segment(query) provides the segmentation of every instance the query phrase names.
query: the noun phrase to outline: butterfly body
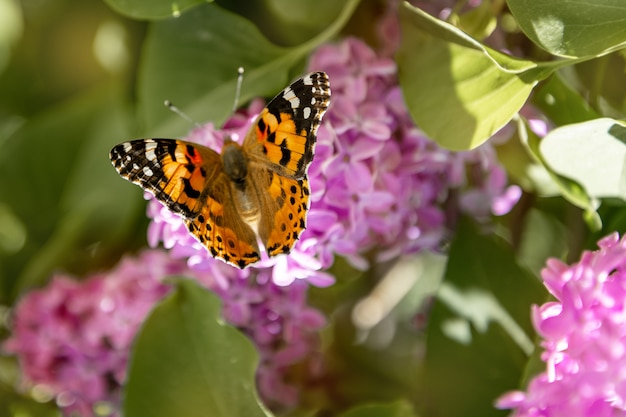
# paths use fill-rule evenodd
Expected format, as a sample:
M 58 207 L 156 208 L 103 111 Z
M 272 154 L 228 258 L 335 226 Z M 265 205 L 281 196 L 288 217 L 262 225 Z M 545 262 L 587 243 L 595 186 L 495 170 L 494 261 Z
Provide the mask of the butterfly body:
M 269 257 L 288 253 L 306 227 L 306 214 L 309 207 L 309 191 L 306 171 L 313 158 L 317 128 L 329 104 L 330 92 L 328 78 L 324 72 L 314 72 L 296 81 L 271 100 L 254 122 L 242 144 L 226 138 L 220 154 L 202 145 L 175 139 L 141 139 L 119 144 L 111 150 L 110 158 L 120 175 L 150 192 L 169 209 L 182 216 L 189 230 L 215 257 L 242 268 L 260 260 L 259 237 Z

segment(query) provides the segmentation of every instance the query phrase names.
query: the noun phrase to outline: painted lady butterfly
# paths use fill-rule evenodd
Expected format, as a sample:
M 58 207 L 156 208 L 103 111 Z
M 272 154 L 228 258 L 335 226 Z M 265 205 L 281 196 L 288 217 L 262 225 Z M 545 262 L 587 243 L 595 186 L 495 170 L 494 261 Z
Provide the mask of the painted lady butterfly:
M 170 210 L 182 216 L 189 230 L 209 251 L 213 256 L 242 269 L 261 259 L 257 239 L 258 235 L 269 257 L 289 253 L 306 226 L 306 214 L 310 203 L 307 170 L 313 158 L 317 130 L 330 101 L 329 79 L 324 72 L 313 72 L 295 81 L 268 103 L 253 124 L 241 145 L 227 138 L 220 154 L 199 144 L 173 139 L 140 139 L 122 143 L 111 149 L 110 158 L 119 175 L 150 192 Z

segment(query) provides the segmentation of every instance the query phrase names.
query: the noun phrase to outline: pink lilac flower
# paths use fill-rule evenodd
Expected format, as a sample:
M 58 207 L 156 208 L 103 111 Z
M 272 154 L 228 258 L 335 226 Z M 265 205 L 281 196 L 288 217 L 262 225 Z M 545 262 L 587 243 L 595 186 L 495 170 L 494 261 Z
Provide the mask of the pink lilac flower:
M 295 406 L 299 398 L 299 391 L 293 383 L 286 383 L 285 374 L 290 366 L 304 362 L 309 362 L 319 354 L 315 349 L 319 343 L 317 332 L 326 324 L 325 318 L 320 312 L 306 305 L 307 285 L 301 281 L 294 282 L 289 286 L 280 286 L 273 283 L 269 268 L 258 272 L 255 281 L 242 278 L 232 280 L 230 289 L 218 291 L 219 295 L 225 300 L 224 317 L 231 324 L 246 330 L 260 352 L 261 361 L 257 374 L 257 381 L 260 394 L 266 404 L 282 408 Z
M 92 407 L 99 402 L 119 403 L 119 389 L 125 378 L 125 370 L 131 342 L 140 325 L 156 301 L 167 292 L 167 287 L 159 281 L 167 275 L 180 273 L 187 268 L 179 262 L 173 261 L 162 252 L 151 251 L 143 253 L 138 259 L 126 258 L 113 270 L 108 273 L 97 274 L 82 283 L 63 275 L 56 275 L 46 288 L 30 292 L 17 306 L 14 313 L 12 337 L 3 345 L 5 350 L 19 357 L 24 377 L 27 382 L 46 386 L 57 398 L 67 414 L 75 413 L 81 416 L 93 416 Z
M 525 391 L 508 392 L 497 401 L 497 407 L 511 409 L 514 417 L 577 417 L 609 417 L 626 415 L 626 238 L 614 233 L 598 242 L 598 251 L 585 251 L 578 263 L 567 265 L 556 259 L 550 259 L 541 274 L 545 285 L 556 301 L 533 307 L 532 316 L 535 328 L 543 340 L 540 345 L 543 349 L 541 358 L 546 364 L 545 370 L 533 378 Z
M 493 213 L 505 214 L 519 198 L 519 191 L 507 189 L 506 176 L 489 143 L 474 151 L 458 154 L 442 149 L 422 134 L 409 117 L 398 85 L 396 65 L 392 60 L 381 56 L 363 42 L 353 37 L 339 43 L 323 45 L 310 57 L 309 70 L 326 70 L 330 79 L 332 94 L 331 105 L 319 130 L 314 160 L 308 172 L 311 191 L 311 203 L 306 230 L 290 255 L 264 261 L 252 268 L 251 275 L 270 267 L 274 282 L 285 285 L 301 278 L 314 285 L 331 285 L 334 279 L 326 271 L 332 266 L 336 256 L 343 256 L 357 269 L 365 269 L 370 265 L 365 256 L 375 253 L 374 261 L 386 260 L 402 254 L 425 249 L 436 249 L 448 235 L 450 222 L 446 215 L 451 190 L 460 195 L 458 209 L 481 219 Z M 177 257 L 188 259 L 191 269 L 209 270 L 216 261 L 190 236 L 179 217 L 166 211 L 156 200 L 151 199 L 148 214 L 152 221 L 149 232 L 149 242 L 153 246 L 161 242 Z M 220 130 L 211 124 L 195 129 L 187 139 L 219 150 L 226 135 L 242 139 L 262 107 L 262 102 L 254 101 L 248 108 L 235 114 Z M 471 168 L 471 178 L 465 174 Z
M 161 281 L 169 275 L 191 276 L 219 295 L 223 302 L 223 314 L 227 322 L 239 328 L 248 335 L 259 351 L 261 361 L 257 371 L 257 381 L 262 398 L 269 404 L 292 405 L 297 402 L 299 392 L 293 381 L 286 382 L 285 375 L 290 366 L 316 356 L 319 347 L 318 332 L 325 324 L 324 315 L 306 304 L 306 287 L 303 282 L 284 287 L 273 283 L 269 268 L 251 280 L 248 273 L 221 263 L 215 263 L 210 270 L 199 272 L 190 270 L 184 261 L 174 259 L 165 251 L 148 250 L 135 258 L 125 258 L 111 271 L 94 275 L 81 282 L 64 275 L 56 275 L 47 287 L 28 293 L 15 308 L 11 338 L 2 346 L 6 352 L 16 354 L 20 360 L 26 386 L 43 385 L 57 398 L 57 403 L 67 414 L 92 417 L 95 404 L 108 403 L 111 410 L 119 409 L 120 389 L 126 378 L 125 371 L 132 341 L 149 311 L 170 289 Z M 222 285 L 222 280 L 229 283 L 228 289 Z

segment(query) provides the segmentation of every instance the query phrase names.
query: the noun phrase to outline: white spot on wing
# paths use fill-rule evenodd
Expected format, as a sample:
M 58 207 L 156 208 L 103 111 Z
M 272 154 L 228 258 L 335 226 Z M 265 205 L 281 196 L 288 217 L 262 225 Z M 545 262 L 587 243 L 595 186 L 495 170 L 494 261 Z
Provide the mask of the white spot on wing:
M 311 115 L 311 111 L 310 107 L 306 107 L 302 109 L 304 118 L 307 119 L 309 119 Z
M 289 101 L 292 108 L 292 109 L 299 108 L 300 104 L 300 100 L 295 94 L 291 88 L 286 88 L 283 93 L 283 97 L 284 99 Z
M 125 142 L 124 144 L 123 142 L 123 148 L 126 153 L 129 153 L 132 149 L 132 147 L 130 143 L 129 142 Z
M 146 176 L 151 177 L 153 175 L 153 171 L 148 167 L 147 166 L 143 168 L 143 172 Z
M 313 81 L 310 75 L 307 75 L 307 76 L 303 78 L 303 83 L 306 85 L 313 85 Z
M 153 161 L 156 159 L 156 155 L 154 149 L 149 149 L 148 151 L 148 147 L 146 144 L 146 149 L 145 156 L 149 161 Z
M 133 170 L 138 170 L 141 168 L 135 163 L 133 163 Z

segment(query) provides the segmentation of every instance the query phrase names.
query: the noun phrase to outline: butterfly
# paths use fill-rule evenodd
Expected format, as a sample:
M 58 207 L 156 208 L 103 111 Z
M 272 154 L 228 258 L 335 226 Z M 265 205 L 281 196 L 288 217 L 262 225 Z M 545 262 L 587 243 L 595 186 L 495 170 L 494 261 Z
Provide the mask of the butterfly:
M 269 102 L 256 119 L 240 145 L 230 138 L 225 139 L 221 153 L 199 144 L 173 139 L 138 139 L 116 145 L 110 152 L 110 159 L 120 175 L 151 193 L 171 211 L 181 215 L 190 233 L 207 248 L 212 256 L 242 269 L 261 259 L 257 236 L 270 257 L 289 253 L 306 227 L 306 216 L 310 203 L 307 170 L 314 156 L 317 130 L 330 102 L 330 88 L 328 76 L 323 72 L 312 72 L 295 81 Z

